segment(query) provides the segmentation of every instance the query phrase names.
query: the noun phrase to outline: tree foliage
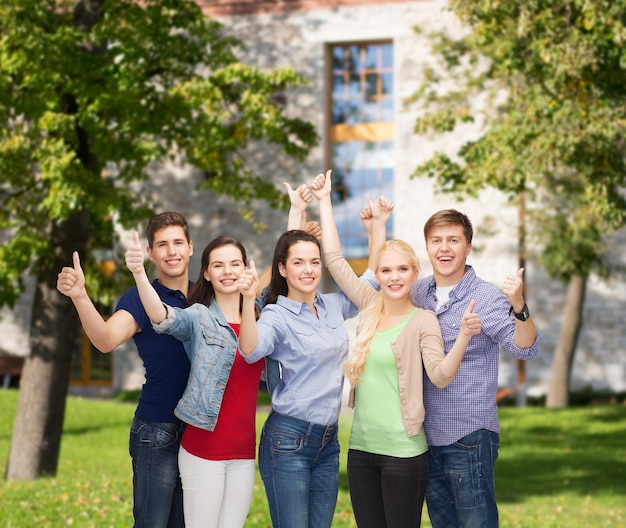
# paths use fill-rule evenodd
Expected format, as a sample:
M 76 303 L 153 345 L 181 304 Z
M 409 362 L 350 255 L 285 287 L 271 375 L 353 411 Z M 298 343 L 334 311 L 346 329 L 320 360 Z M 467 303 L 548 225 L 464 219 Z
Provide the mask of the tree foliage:
M 622 190 L 626 180 L 624 157 L 624 125 L 626 121 L 626 52 L 624 46 L 626 35 L 626 1 L 564 1 L 536 0 L 470 1 L 456 0 L 449 6 L 464 24 L 465 32 L 458 40 L 441 33 L 432 36 L 439 63 L 427 70 L 424 84 L 408 102 L 420 102 L 427 111 L 417 120 L 415 131 L 420 133 L 453 131 L 459 123 L 473 121 L 481 125 L 483 131 L 478 138 L 465 142 L 456 154 L 440 152 L 415 170 L 415 175 L 427 174 L 437 177 L 442 190 L 473 194 L 485 186 L 499 188 L 514 200 L 523 192 L 530 203 L 532 232 L 540 242 L 542 261 L 549 273 L 566 281 L 577 272 L 587 277 L 593 268 L 605 273 L 602 258 L 606 234 L 623 225 L 626 217 L 626 204 Z
M 148 217 L 154 204 L 135 189 L 150 176 L 146 170 L 148 163 L 183 160 L 207 175 L 203 187 L 241 202 L 245 217 L 252 218 L 251 201 L 260 197 L 273 206 L 286 205 L 286 198 L 246 161 L 251 143 L 264 142 L 300 160 L 317 141 L 313 125 L 288 116 L 275 95 L 305 82 L 292 68 L 263 72 L 237 60 L 242 43 L 227 34 L 219 22 L 205 18 L 195 1 L 179 0 L 5 0 L 0 5 L 0 232 L 12 235 L 0 245 L 0 305 L 13 305 L 24 288 L 23 276 L 30 275 L 36 282 L 30 332 L 30 352 L 22 374 L 18 407 L 6 475 L 11 480 L 56 473 L 70 367 L 78 320 L 69 300 L 55 290 L 57 272 L 71 261 L 72 250 L 79 250 L 88 273 L 90 294 L 102 298 L 108 278 L 95 272 L 95 250 L 113 247 L 114 221 L 127 228 Z
M 280 145 L 287 154 L 301 159 L 316 141 L 312 125 L 287 116 L 273 98 L 276 93 L 304 82 L 291 68 L 262 72 L 236 59 L 241 43 L 225 33 L 221 24 L 203 16 L 195 2 L 180 0 L 109 0 L 103 1 L 5 0 L 0 7 L 0 228 L 12 230 L 12 239 L 0 247 L 0 303 L 12 304 L 23 288 L 22 273 L 50 265 L 52 250 L 47 225 L 62 222 L 77 211 L 90 210 L 90 246 L 111 247 L 111 218 L 126 226 L 149 215 L 152 204 L 131 190 L 131 183 L 147 178 L 145 169 L 149 162 L 182 158 L 208 175 L 205 187 L 219 194 L 231 196 L 248 208 L 254 198 L 261 197 L 276 207 L 284 202 L 274 186 L 247 165 L 244 152 L 250 141 L 261 140 Z M 107 163 L 117 168 L 114 179 L 101 177 Z
M 472 122 L 482 130 L 474 139 L 466 141 L 457 152 L 438 152 L 415 170 L 414 176 L 425 174 L 436 177 L 440 190 L 475 196 L 482 187 L 495 187 L 528 210 L 521 231 L 521 259 L 525 259 L 526 231 L 537 244 L 540 260 L 549 274 L 567 283 L 569 304 L 564 305 L 562 326 L 556 351 L 546 405 L 557 408 L 567 405 L 570 373 L 581 324 L 587 279 L 593 270 L 605 277 L 612 271 L 607 263 L 607 237 L 626 222 L 624 135 L 626 120 L 626 0 L 524 0 L 451 0 L 450 7 L 464 26 L 458 38 L 442 33 L 431 34 L 436 63 L 426 68 L 423 86 L 406 102 L 420 105 L 422 113 L 414 126 L 417 133 L 455 133 L 459 124 Z

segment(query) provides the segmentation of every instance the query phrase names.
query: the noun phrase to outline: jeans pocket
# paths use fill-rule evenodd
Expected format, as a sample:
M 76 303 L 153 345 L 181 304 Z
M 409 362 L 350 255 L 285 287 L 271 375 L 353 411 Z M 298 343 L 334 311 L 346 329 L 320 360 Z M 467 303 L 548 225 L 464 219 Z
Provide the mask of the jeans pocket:
M 130 436 L 132 444 L 134 437 L 134 442 L 146 447 L 155 448 L 167 448 L 179 443 L 180 433 L 178 424 L 162 424 L 136 421 L 132 423 Z
M 454 455 L 449 457 L 446 464 L 449 481 L 457 506 L 463 508 L 471 508 L 484 504 L 484 499 L 481 489 L 481 480 L 482 466 L 479 455 L 479 449 L 476 447 L 465 447 L 457 451 Z
M 304 440 L 302 436 L 281 432 L 274 432 L 269 439 L 273 454 L 287 454 L 299 452 L 304 447 Z
M 178 442 L 179 437 L 178 433 L 172 433 L 163 429 L 155 428 L 154 431 L 154 442 L 153 447 L 158 448 L 167 448 Z

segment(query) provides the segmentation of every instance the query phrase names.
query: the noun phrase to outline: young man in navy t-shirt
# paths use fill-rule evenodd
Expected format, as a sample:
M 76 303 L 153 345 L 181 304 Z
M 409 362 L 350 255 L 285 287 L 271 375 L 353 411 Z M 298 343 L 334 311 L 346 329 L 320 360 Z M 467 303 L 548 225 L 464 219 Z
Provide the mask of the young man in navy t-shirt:
M 145 367 L 145 381 L 131 427 L 129 446 L 133 470 L 133 512 L 136 528 L 184 528 L 182 490 L 178 467 L 178 452 L 184 426 L 174 414 L 174 410 L 186 386 L 190 365 L 181 342 L 171 336 L 155 332 L 139 298 L 136 286 L 130 289 L 119 300 L 114 314 L 107 320 L 103 319 L 86 292 L 84 275 L 80 265 L 78 252 L 73 254 L 73 267 L 64 267 L 58 275 L 57 289 L 73 301 L 85 332 L 95 347 L 106 354 L 132 337 Z M 190 285 L 188 273 L 189 260 L 193 253 L 193 243 L 190 238 L 188 224 L 183 216 L 174 212 L 164 212 L 150 219 L 146 231 L 148 242 L 147 253 L 158 269 L 159 277 L 152 282 L 162 300 L 170 306 L 184 307 Z

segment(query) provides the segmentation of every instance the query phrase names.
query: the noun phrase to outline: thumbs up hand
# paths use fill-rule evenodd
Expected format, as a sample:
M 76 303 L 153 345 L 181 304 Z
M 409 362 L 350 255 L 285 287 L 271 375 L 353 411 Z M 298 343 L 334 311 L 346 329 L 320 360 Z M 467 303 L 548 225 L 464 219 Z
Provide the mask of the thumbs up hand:
M 471 336 L 479 334 L 481 331 L 481 323 L 480 316 L 476 313 L 473 312 L 476 302 L 473 298 L 463 315 L 461 326 L 462 332 L 467 336 Z
M 247 299 L 255 299 L 257 290 L 258 278 L 254 261 L 250 260 L 248 269 L 245 270 L 240 276 L 238 280 L 238 285 L 240 293 Z
M 511 306 L 513 307 L 516 312 L 520 312 L 523 308 L 525 302 L 523 297 L 524 285 L 523 276 L 524 272 L 524 268 L 520 268 L 518 271 L 517 276 L 508 276 L 504 282 L 503 287 L 503 292 L 507 297 Z
M 133 275 L 145 273 L 144 264 L 144 258 L 143 251 L 140 245 L 138 231 L 133 231 L 133 242 L 127 249 L 125 256 L 126 265 Z
M 304 211 L 308 205 L 313 199 L 313 196 L 306 185 L 307 184 L 302 184 L 294 190 L 288 182 L 283 182 L 283 185 L 286 187 L 290 201 L 291 206 L 301 211 Z
M 309 188 L 312 194 L 318 201 L 321 200 L 330 198 L 332 188 L 332 184 L 331 179 L 332 170 L 328 169 L 325 174 L 323 173 L 318 174 L 312 181 L 309 186 Z
M 80 263 L 80 258 L 78 252 L 74 251 L 72 256 L 73 258 L 73 267 L 63 267 L 61 271 L 58 275 L 57 284 L 57 290 L 63 294 L 71 298 L 76 298 L 84 292 L 85 282 L 85 278 L 83 270 Z

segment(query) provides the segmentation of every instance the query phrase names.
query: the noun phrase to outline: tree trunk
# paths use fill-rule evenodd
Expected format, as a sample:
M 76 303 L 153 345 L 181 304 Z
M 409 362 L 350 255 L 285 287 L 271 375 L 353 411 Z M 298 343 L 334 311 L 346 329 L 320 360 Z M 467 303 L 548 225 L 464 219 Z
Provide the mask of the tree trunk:
M 60 294 L 56 289 L 57 275 L 63 265 L 71 265 L 73 249 L 85 255 L 89 229 L 89 213 L 85 211 L 52 228 L 50 233 L 55 251 L 55 257 L 51 265 L 38 272 L 30 332 L 31 353 L 25 362 L 21 378 L 16 416 L 6 474 L 6 479 L 32 479 L 42 476 L 56 474 L 59 456 L 67 391 L 69 383 L 71 361 L 80 322 L 70 299 Z
M 579 334 L 582 326 L 582 312 L 584 304 L 588 276 L 574 275 L 569 279 L 566 302 L 563 311 L 563 320 L 553 362 L 550 382 L 546 402 L 546 408 L 562 408 L 568 406 L 569 399 L 570 376 Z
M 82 210 L 61 223 L 53 223 L 49 226 L 51 246 L 54 250 L 54 259 L 38 270 L 37 281 L 30 328 L 30 356 L 26 359 L 21 379 L 17 410 L 6 474 L 6 479 L 33 479 L 40 476 L 57 474 L 67 391 L 69 385 L 71 361 L 80 322 L 70 299 L 57 292 L 56 287 L 57 275 L 61 268 L 72 264 L 72 251 L 77 250 L 83 257 L 87 253 L 90 229 L 90 211 Z M 104 0 L 75 0 L 73 24 L 87 34 L 103 15 L 102 6 Z M 100 177 L 98 161 L 91 152 L 87 133 L 78 126 L 76 130 L 76 154 L 82 165 L 96 177 Z M 78 103 L 72 94 L 65 92 L 61 86 L 60 111 L 73 116 L 78 111 Z M 100 53 L 107 43 L 94 43 L 85 38 L 84 48 L 93 53 Z

